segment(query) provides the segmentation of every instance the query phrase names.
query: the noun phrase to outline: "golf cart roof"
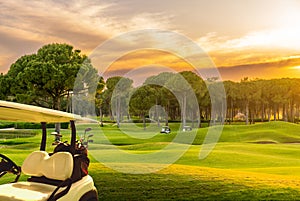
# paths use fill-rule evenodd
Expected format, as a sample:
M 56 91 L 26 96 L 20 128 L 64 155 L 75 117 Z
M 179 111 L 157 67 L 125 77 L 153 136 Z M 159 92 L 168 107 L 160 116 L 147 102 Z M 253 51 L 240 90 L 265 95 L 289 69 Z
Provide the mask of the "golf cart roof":
M 0 100 L 0 120 L 10 121 L 17 122 L 39 122 L 37 123 L 44 122 L 51 123 L 64 122 L 68 122 L 72 120 L 81 120 L 82 118 L 78 115 L 73 114 L 55 110 L 45 108 L 29 105 L 17 103 L 13 102 L 3 101 Z

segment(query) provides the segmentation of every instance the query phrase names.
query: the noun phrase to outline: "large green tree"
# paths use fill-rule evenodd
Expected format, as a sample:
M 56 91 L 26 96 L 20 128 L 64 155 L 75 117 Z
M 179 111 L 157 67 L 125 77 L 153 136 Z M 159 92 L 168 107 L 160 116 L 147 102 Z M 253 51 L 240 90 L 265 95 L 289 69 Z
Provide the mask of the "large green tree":
M 67 101 L 71 91 L 75 93 L 90 93 L 96 90 L 98 77 L 97 70 L 93 68 L 91 62 L 86 55 L 81 54 L 81 51 L 74 49 L 71 45 L 54 43 L 46 45 L 39 49 L 36 54 L 22 56 L 16 62 L 12 64 L 7 74 L 5 75 L 6 79 L 10 85 L 10 93 L 8 94 L 15 98 L 17 102 L 36 105 L 50 108 L 58 110 L 64 110 L 61 105 L 68 105 L 61 101 Z M 78 76 L 80 81 L 74 82 Z M 55 129 L 59 131 L 59 126 Z
M 90 88 L 96 87 L 94 83 L 89 80 L 95 80 L 98 78 L 96 69 L 94 69 L 89 59 L 84 55 L 82 55 L 80 50 L 74 50 L 72 46 L 67 44 L 55 44 L 46 45 L 39 49 L 36 54 L 22 56 L 16 62 L 12 64 L 6 76 L 10 83 L 10 94 L 14 96 L 18 102 L 28 103 L 55 109 L 61 110 L 61 102 L 73 89 L 76 77 L 81 67 L 85 70 L 80 75 L 88 77 L 89 81 L 83 79 L 82 86 L 77 86 L 77 89 Z

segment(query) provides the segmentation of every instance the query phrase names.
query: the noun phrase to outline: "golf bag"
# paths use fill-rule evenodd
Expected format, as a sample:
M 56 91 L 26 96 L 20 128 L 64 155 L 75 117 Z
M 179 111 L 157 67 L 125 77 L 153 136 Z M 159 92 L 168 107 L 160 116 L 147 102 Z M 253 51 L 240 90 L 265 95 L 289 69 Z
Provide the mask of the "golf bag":
M 88 157 L 87 151 L 86 147 L 82 146 L 80 143 L 76 143 L 75 150 L 75 154 L 71 149 L 71 145 L 70 145 L 66 143 L 61 143 L 57 145 L 54 150 L 54 153 L 59 152 L 68 152 L 72 153 L 74 161 L 73 173 L 72 174 L 71 178 L 73 183 L 79 180 L 88 174 L 88 168 L 90 161 Z

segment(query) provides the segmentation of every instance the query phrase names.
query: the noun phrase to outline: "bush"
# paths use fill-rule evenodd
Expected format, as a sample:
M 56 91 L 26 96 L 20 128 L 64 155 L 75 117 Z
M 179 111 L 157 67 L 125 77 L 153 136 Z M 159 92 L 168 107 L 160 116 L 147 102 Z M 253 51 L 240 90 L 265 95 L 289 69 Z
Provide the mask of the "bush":
M 14 123 L 8 122 L 1 122 L 0 125 L 0 129 L 7 128 L 13 128 L 14 127 Z
M 134 123 L 143 123 L 143 119 L 135 119 L 131 121 Z M 145 119 L 146 124 L 147 123 L 151 123 L 152 122 L 148 119 Z
M 11 127 L 15 127 L 17 129 L 41 129 L 41 124 L 39 123 L 33 123 L 23 122 L 19 122 L 15 124 L 12 125 L 15 125 Z M 63 129 L 67 129 L 69 127 L 69 123 L 67 122 L 63 122 L 65 123 L 61 123 L 61 128 Z M 55 128 L 55 124 L 53 123 L 49 123 L 45 125 L 47 126 L 45 127 L 50 128 Z
M 23 138 L 32 137 L 36 135 L 37 133 L 36 131 L 28 130 L 9 130 L 7 131 L 1 131 L 0 136 L 1 139 L 6 139 Z M 9 143 L 9 142 L 5 141 L 0 143 L 1 144 Z M 17 143 L 15 142 L 10 142 L 12 143 Z
M 15 124 L 15 128 L 18 129 L 37 129 L 41 128 L 41 125 L 36 123 L 27 123 L 19 122 Z
M 63 122 L 65 123 L 61 123 L 61 128 L 64 129 L 68 129 L 69 127 L 69 122 Z

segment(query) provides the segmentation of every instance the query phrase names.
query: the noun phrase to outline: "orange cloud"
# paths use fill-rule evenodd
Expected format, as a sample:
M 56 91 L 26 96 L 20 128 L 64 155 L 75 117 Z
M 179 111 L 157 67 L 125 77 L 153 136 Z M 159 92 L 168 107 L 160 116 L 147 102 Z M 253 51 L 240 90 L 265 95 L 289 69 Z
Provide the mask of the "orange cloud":
M 243 36 L 232 38 L 220 36 L 216 33 L 209 33 L 205 36 L 198 39 L 197 41 L 200 46 L 212 57 L 217 66 L 230 66 L 237 65 L 261 63 L 270 62 L 281 60 L 292 55 L 298 55 L 299 53 L 300 42 L 299 38 L 300 32 L 300 28 L 293 24 L 288 25 L 273 29 L 251 32 Z
M 178 57 L 178 56 L 165 51 L 160 50 L 148 49 L 143 49 L 137 51 L 131 52 L 123 56 L 110 65 L 103 76 L 106 77 L 109 75 L 114 74 L 124 74 L 125 72 L 129 72 L 130 70 L 145 66 L 162 66 L 170 69 L 170 71 L 174 71 L 176 72 L 188 70 L 193 71 L 195 70 L 195 67 L 194 67 L 182 58 Z
M 288 77 L 293 78 L 299 78 L 300 76 L 300 70 L 296 67 L 300 66 L 300 56 L 296 56 L 294 57 L 286 58 L 282 58 L 279 60 L 267 62 L 248 64 L 231 66 L 221 67 L 218 68 L 223 80 L 229 80 L 240 81 L 242 78 L 247 77 L 254 79 L 255 78 L 265 79 L 276 78 Z
M 106 78 L 113 76 L 123 76 L 128 74 L 132 74 L 131 72 L 139 68 L 144 68 L 133 75 L 140 77 L 138 82 L 141 83 L 148 76 L 158 74 L 163 71 L 177 72 L 189 70 L 191 71 L 195 71 L 195 67 L 190 64 L 183 59 L 173 54 L 160 50 L 145 49 L 133 52 L 132 52 L 123 56 L 110 65 L 103 76 Z M 300 67 L 300 54 L 299 56 L 295 56 L 279 58 L 274 59 L 266 60 L 262 58 L 262 62 L 244 64 L 240 65 L 223 66 L 219 66 L 218 69 L 223 80 L 229 80 L 240 81 L 243 77 L 267 79 L 285 77 L 300 77 L 300 70 L 294 67 Z M 211 68 L 207 67 L 208 68 L 203 67 L 201 72 L 210 72 Z
M 143 28 L 157 28 L 166 29 L 172 27 L 169 23 L 169 16 L 162 13 L 150 12 L 146 12 L 126 18 L 118 18 L 113 15 L 109 11 L 118 9 L 116 3 L 92 1 L 35 1 L 18 0 L 14 1 L 8 1 L 1 3 L 0 12 L 2 17 L 0 21 L 0 72 L 6 72 L 11 64 L 18 59 L 22 55 L 34 53 L 39 48 L 48 43 L 68 43 L 74 46 L 75 49 L 81 49 L 83 53 L 87 54 L 102 43 L 111 37 L 127 31 Z

